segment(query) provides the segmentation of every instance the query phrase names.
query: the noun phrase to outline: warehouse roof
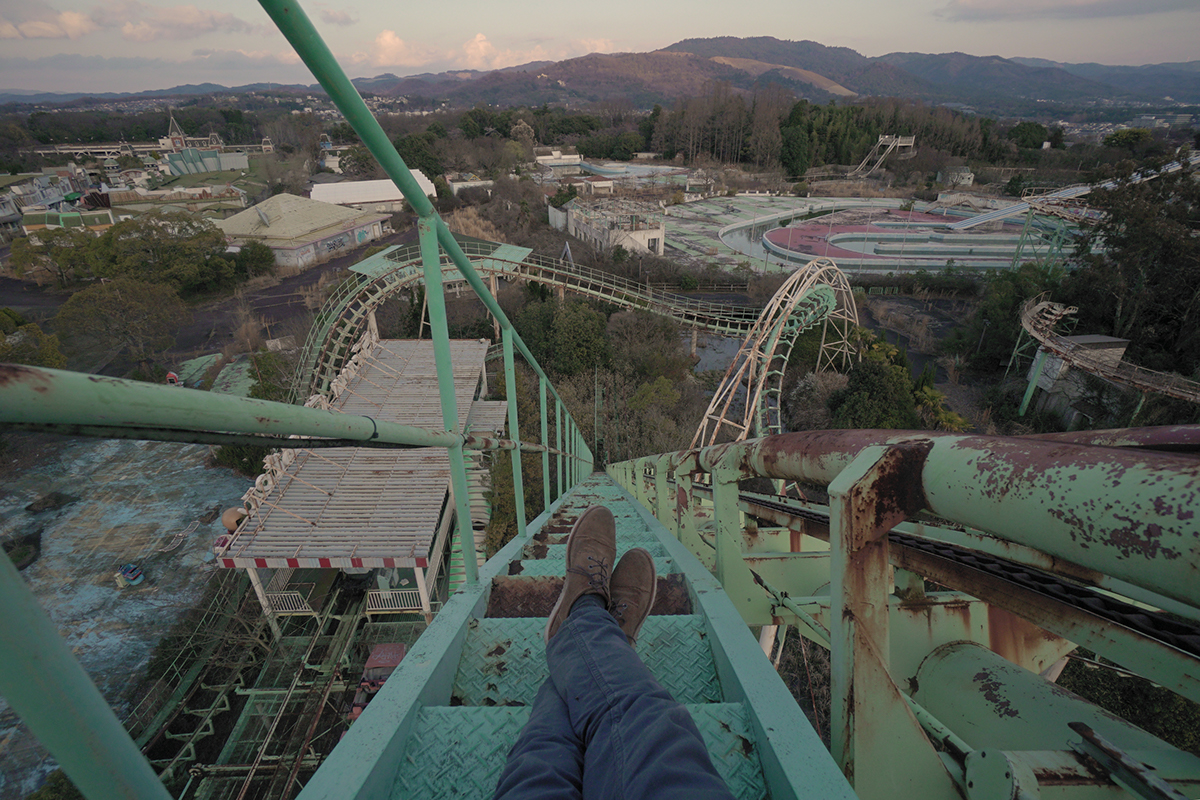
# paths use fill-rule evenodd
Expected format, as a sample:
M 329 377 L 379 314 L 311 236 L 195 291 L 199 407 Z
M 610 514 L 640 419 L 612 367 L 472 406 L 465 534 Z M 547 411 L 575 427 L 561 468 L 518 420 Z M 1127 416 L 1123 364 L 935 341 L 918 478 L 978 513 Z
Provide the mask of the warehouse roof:
M 342 205 L 354 205 L 387 202 L 398 202 L 404 198 L 400 191 L 391 180 L 379 180 L 351 181 L 313 184 L 311 195 L 313 200 Z M 423 192 L 428 196 L 436 196 L 436 190 L 432 182 L 418 170 L 413 170 L 413 174 Z
M 351 230 L 389 217 L 380 213 L 359 211 L 284 193 L 276 195 L 227 219 L 214 222 L 231 239 L 260 241 L 268 246 L 287 247 L 325 239 L 342 231 Z

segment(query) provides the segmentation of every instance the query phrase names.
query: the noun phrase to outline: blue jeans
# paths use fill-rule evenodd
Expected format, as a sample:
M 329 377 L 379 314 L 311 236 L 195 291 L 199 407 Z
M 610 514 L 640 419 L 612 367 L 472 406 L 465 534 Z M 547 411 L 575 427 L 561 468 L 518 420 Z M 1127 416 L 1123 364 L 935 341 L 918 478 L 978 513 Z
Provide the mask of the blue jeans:
M 684 800 L 733 799 L 714 767 L 702 738 L 688 711 L 673 699 L 641 661 L 599 596 L 585 595 L 576 601 L 568 618 L 547 645 L 548 677 L 533 703 L 530 718 L 510 752 L 495 794 L 495 799 L 630 798 L 680 798 Z

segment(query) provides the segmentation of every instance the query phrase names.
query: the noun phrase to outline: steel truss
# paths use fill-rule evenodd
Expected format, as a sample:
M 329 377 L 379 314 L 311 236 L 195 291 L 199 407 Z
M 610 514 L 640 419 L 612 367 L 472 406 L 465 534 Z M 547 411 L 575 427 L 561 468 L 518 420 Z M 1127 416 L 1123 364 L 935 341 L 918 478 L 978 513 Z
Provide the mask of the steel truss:
M 719 386 L 691 443 L 691 447 L 705 446 L 728 440 L 740 441 L 753 436 L 781 432 L 780 408 L 786 366 L 798 336 L 818 324 L 823 324 L 822 341 L 816 370 L 847 368 L 852 361 L 855 352 L 850 342 L 851 331 L 858 323 L 857 309 L 848 280 L 832 260 L 820 257 L 793 273 L 771 299 L 748 334 Z

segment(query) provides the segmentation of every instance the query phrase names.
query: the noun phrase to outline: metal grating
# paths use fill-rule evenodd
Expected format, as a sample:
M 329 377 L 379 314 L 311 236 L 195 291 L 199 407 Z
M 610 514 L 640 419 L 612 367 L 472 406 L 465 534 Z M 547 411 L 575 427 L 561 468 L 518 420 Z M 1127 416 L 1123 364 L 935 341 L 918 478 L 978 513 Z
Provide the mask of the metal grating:
M 530 705 L 548 674 L 542 637 L 545 626 L 545 618 L 481 619 L 469 630 L 452 695 L 452 703 L 468 706 Z M 650 616 L 646 620 L 636 648 L 644 663 L 676 700 L 684 704 L 720 702 L 721 694 L 702 617 L 696 616 Z
M 398 770 L 391 797 L 407 800 L 437 800 L 447 798 L 484 800 L 492 797 L 510 749 L 528 718 L 528 707 L 428 707 L 421 710 Z M 686 706 L 701 732 L 717 770 L 735 796 L 744 800 L 757 800 L 767 796 L 756 746 L 742 704 L 711 703 Z

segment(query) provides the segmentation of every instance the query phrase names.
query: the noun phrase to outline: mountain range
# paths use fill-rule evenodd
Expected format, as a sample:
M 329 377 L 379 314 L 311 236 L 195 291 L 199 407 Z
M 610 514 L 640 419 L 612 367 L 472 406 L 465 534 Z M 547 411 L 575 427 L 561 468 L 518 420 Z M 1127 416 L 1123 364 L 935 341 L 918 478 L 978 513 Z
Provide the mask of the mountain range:
M 501 105 L 582 104 L 621 97 L 642 108 L 700 94 L 711 81 L 727 81 L 734 91 L 749 93 L 771 81 L 815 102 L 864 96 L 889 96 L 976 107 L 980 112 L 1018 115 L 1110 104 L 1168 107 L 1174 104 L 1200 104 L 1200 61 L 1131 67 L 1065 63 L 1036 59 L 958 54 L 893 53 L 868 58 L 848 48 L 766 37 L 686 39 L 657 51 L 642 53 L 594 54 L 557 62 L 542 61 L 494 71 L 458 70 L 401 77 L 390 74 L 354 80 L 359 89 L 383 96 L 421 96 L 464 107 L 482 103 Z M 262 90 L 264 83 L 235 87 L 204 84 L 126 95 L 0 93 L 0 103 L 55 103 L 88 96 L 100 99 L 145 98 Z M 270 89 L 311 93 L 321 91 L 317 85 L 288 87 L 272 84 Z

